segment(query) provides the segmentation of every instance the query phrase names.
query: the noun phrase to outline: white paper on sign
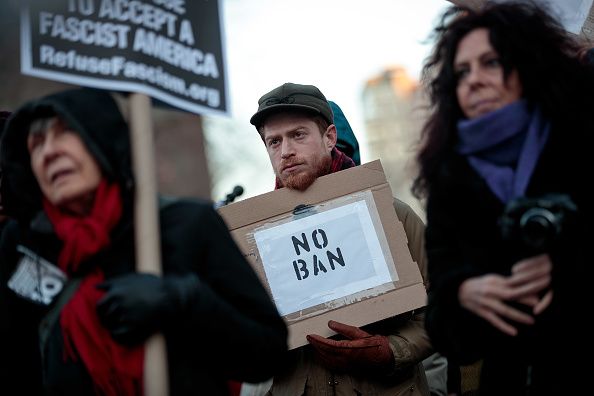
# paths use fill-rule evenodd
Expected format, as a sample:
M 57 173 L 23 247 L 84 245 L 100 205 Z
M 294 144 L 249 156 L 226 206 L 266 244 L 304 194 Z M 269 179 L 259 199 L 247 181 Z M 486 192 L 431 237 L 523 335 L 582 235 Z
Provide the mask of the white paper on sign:
M 594 0 L 535 0 L 535 3 L 544 5 L 548 7 L 567 31 L 575 34 L 579 34 L 588 16 Z M 498 2 L 508 2 L 512 0 L 492 0 Z
M 394 280 L 391 276 L 374 227 L 366 201 L 359 201 L 255 232 L 254 236 L 275 303 L 281 315 L 286 315 L 397 280 L 397 273 L 393 270 Z

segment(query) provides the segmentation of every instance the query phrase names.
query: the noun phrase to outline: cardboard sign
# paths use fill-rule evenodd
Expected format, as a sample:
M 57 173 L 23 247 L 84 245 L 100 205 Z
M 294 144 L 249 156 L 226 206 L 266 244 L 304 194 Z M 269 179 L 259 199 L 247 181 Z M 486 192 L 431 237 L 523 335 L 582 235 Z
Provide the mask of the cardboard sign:
M 50 2 L 40 1 L 26 1 L 21 12 L 21 70 L 23 74 L 80 85 L 114 90 L 144 93 L 176 107 L 197 113 L 209 112 L 223 114 L 228 111 L 228 101 L 223 42 L 220 1 L 149 0 L 54 0 Z
M 387 263 L 393 264 L 390 255 L 388 260 L 384 256 L 365 201 L 363 200 L 286 223 L 255 231 L 254 235 L 274 300 L 281 315 L 291 314 L 300 311 L 388 283 L 393 281 Z
M 358 327 L 424 306 L 426 302 L 426 293 L 418 267 L 411 257 L 403 227 L 394 210 L 392 194 L 379 161 L 370 163 L 319 178 L 304 192 L 282 189 L 225 206 L 219 209 L 238 245 L 261 279 L 289 327 L 289 348 L 295 348 L 307 344 L 305 336 L 312 333 L 328 336 L 333 334 L 326 324 L 332 318 Z

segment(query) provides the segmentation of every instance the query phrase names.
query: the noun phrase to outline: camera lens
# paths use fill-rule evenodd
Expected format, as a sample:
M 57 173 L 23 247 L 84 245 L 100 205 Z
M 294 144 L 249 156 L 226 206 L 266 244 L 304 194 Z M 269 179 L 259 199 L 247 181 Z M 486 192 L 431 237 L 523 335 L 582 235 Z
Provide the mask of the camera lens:
M 522 236 L 526 244 L 531 247 L 537 249 L 543 248 L 547 243 L 551 239 L 559 232 L 559 225 L 556 216 L 548 210 L 543 208 L 531 208 L 522 215 L 520 219 L 520 227 L 522 230 Z
M 522 248 L 528 248 L 526 254 L 537 254 L 548 251 L 561 241 L 561 236 L 565 233 L 567 228 L 572 229 L 576 220 L 577 207 L 569 195 L 564 194 L 550 193 L 537 198 L 518 197 L 507 203 L 502 215 L 497 219 L 502 238 L 513 243 L 519 243 Z

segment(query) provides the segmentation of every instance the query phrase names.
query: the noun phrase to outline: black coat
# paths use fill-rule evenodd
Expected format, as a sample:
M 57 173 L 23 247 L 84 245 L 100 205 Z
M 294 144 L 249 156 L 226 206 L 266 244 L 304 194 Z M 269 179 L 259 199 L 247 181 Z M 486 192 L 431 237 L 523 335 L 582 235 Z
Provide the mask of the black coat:
M 10 213 L 19 220 L 6 227 L 0 242 L 0 337 L 2 343 L 0 356 L 4 369 L 0 371 L 1 394 L 43 394 L 42 367 L 45 372 L 45 388 L 50 394 L 71 395 L 93 394 L 93 387 L 89 377 L 81 363 L 64 362 L 61 332 L 57 323 L 51 331 L 42 362 L 38 336 L 38 325 L 51 307 L 41 306 L 18 296 L 6 286 L 21 256 L 16 245 L 23 245 L 50 262 L 56 263 L 63 243 L 55 235 L 45 214 L 40 211 L 39 193 L 28 168 L 28 155 L 22 158 L 23 152 L 9 151 L 6 147 L 21 147 L 27 119 L 30 115 L 51 110 L 65 117 L 71 126 L 74 121 L 89 150 L 98 161 L 105 176 L 121 184 L 124 207 L 123 216 L 111 233 L 112 244 L 81 264 L 81 269 L 101 266 L 106 278 L 134 271 L 135 256 L 131 196 L 131 172 L 128 168 L 129 150 L 127 131 L 119 113 L 109 95 L 92 90 L 83 90 L 68 94 L 59 94 L 25 106 L 12 122 L 4 136 L 2 158 L 7 182 L 3 187 L 3 197 L 8 196 Z M 194 273 L 200 278 L 200 284 L 191 297 L 192 301 L 184 315 L 162 326 L 167 346 L 171 395 L 222 395 L 228 393 L 227 380 L 257 382 L 271 377 L 286 351 L 286 327 L 261 283 L 233 241 L 223 221 L 208 202 L 179 200 L 162 207 L 160 211 L 161 248 L 164 275 Z M 20 207 L 16 206 L 19 188 L 30 194 Z M 84 112 L 87 107 L 95 108 L 96 117 Z
M 436 349 L 452 360 L 463 364 L 483 359 L 481 388 L 485 394 L 522 394 L 527 377 L 531 377 L 533 394 L 567 394 L 576 378 L 585 386 L 588 377 L 576 375 L 576 364 L 569 364 L 591 348 L 592 342 L 578 316 L 584 314 L 583 307 L 591 307 L 592 294 L 587 291 L 592 278 L 592 259 L 589 250 L 593 236 L 592 196 L 586 192 L 591 178 L 589 167 L 583 164 L 592 147 L 592 135 L 590 131 L 577 132 L 577 125 L 566 124 L 566 128 L 553 128 L 526 192 L 526 197 L 538 197 L 548 193 L 567 193 L 579 208 L 575 224 L 563 230 L 563 239 L 548 251 L 553 261 L 553 304 L 538 318 L 534 327 L 519 326 L 520 332 L 517 337 L 506 336 L 487 322 L 460 306 L 457 295 L 460 284 L 466 279 L 488 273 L 509 274 L 513 264 L 528 255 L 522 244 L 502 240 L 498 221 L 505 207 L 490 190 L 485 182 L 461 156 L 452 153 L 442 165 L 438 179 L 430 188 L 427 206 L 426 244 L 428 260 L 430 290 L 426 319 L 426 327 Z M 531 375 L 526 374 L 530 365 Z

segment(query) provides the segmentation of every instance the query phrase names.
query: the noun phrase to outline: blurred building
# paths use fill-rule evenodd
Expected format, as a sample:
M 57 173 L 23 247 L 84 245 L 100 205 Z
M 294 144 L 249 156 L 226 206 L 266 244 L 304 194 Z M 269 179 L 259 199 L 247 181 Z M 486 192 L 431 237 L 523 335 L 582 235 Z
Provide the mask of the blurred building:
M 420 131 L 425 118 L 425 101 L 418 81 L 409 76 L 404 68 L 397 66 L 387 69 L 367 81 L 363 91 L 363 113 L 370 160 L 380 159 L 393 192 L 394 196 L 410 204 L 420 215 L 424 214 L 422 204 L 412 196 L 411 189 L 412 181 L 416 173 L 414 156 L 416 151 L 416 145 L 420 137 Z
M 205 151 L 201 117 L 193 114 L 164 107 L 153 107 L 153 124 L 155 136 L 157 174 L 159 191 L 165 195 L 210 198 L 211 186 Z M 0 64 L 0 109 L 12 111 L 27 101 L 34 98 L 73 87 L 66 84 L 23 75 L 20 72 L 20 53 L 19 6 L 22 2 L 18 0 L 2 0 L 0 7 L 0 50 L 3 55 Z M 126 113 L 126 99 L 122 97 L 119 102 Z

